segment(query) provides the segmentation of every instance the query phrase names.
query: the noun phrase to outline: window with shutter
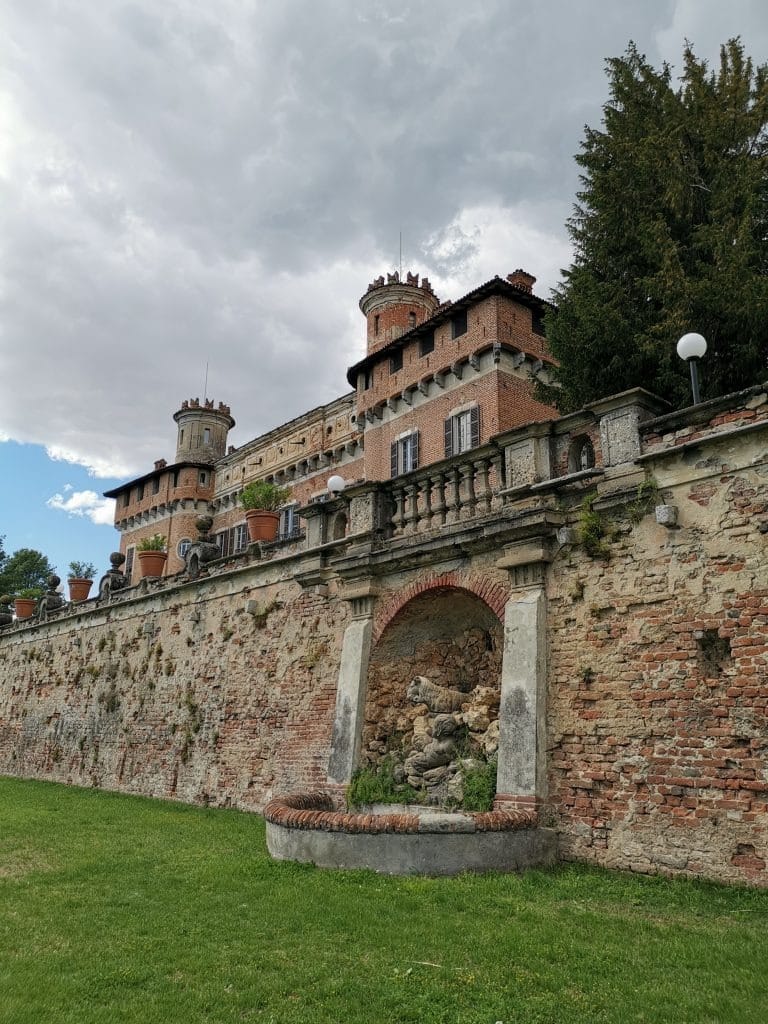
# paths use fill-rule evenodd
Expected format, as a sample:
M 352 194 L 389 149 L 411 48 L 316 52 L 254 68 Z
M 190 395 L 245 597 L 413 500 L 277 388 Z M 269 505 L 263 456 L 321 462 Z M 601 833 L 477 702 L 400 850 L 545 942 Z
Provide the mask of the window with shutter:
M 470 431 L 471 435 L 470 440 L 470 446 L 473 448 L 478 447 L 480 443 L 480 413 L 479 406 L 475 406 L 470 411 Z
M 392 443 L 391 448 L 391 473 L 392 477 L 415 470 L 419 464 L 419 434 L 417 430 Z
M 450 458 L 454 453 L 453 437 L 454 433 L 453 427 L 454 423 L 454 417 L 450 417 L 445 420 L 444 429 L 445 453 L 445 458 Z
M 474 406 L 467 410 L 456 414 L 445 421 L 445 437 L 446 457 L 462 453 L 480 445 L 480 420 L 479 407 Z

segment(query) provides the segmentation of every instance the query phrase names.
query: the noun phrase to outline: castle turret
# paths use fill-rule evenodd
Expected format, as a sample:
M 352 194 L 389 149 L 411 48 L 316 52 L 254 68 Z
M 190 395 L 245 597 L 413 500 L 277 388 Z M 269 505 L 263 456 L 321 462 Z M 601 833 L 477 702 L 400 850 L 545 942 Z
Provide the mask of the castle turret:
M 226 453 L 228 432 L 235 424 L 228 406 L 220 402 L 216 408 L 212 400 L 206 400 L 201 404 L 198 398 L 183 401 L 181 407 L 173 417 L 178 426 L 176 462 L 189 461 L 212 464 Z
M 400 280 L 399 272 L 387 275 L 386 283 L 383 275 L 373 281 L 360 301 L 360 308 L 367 320 L 367 351 L 369 355 L 377 351 L 409 330 L 431 317 L 439 305 L 439 301 L 426 277 L 419 282 L 419 275 L 408 272 L 404 282 Z

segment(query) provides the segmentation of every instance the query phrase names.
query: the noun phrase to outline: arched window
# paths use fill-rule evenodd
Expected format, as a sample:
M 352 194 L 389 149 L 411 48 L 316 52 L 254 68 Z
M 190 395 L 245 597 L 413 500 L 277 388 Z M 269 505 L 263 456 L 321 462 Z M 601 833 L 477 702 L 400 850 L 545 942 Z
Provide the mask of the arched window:
M 573 438 L 569 447 L 568 466 L 568 472 L 573 473 L 595 468 L 595 454 L 593 445 L 590 439 L 585 435 L 580 435 Z
M 332 529 L 332 540 L 338 540 L 346 536 L 347 524 L 347 516 L 343 513 L 338 513 L 333 520 Z

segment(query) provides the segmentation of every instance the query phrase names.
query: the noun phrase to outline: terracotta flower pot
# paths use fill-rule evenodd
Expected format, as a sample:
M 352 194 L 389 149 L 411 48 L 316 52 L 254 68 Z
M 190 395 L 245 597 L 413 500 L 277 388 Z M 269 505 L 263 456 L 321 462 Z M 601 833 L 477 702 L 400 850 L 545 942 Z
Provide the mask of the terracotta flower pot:
M 263 541 L 274 541 L 277 537 L 279 525 L 279 513 L 271 511 L 250 509 L 245 512 L 250 542 Z
M 81 602 L 87 600 L 93 581 L 92 579 L 78 578 L 68 578 L 69 596 L 71 602 Z
M 159 577 L 163 575 L 163 571 L 167 556 L 166 552 L 150 550 L 148 551 L 137 551 L 139 561 L 140 575 L 142 578 L 149 577 Z
M 30 618 L 34 615 L 37 601 L 33 598 L 16 598 L 14 602 L 14 608 L 17 619 L 26 619 Z

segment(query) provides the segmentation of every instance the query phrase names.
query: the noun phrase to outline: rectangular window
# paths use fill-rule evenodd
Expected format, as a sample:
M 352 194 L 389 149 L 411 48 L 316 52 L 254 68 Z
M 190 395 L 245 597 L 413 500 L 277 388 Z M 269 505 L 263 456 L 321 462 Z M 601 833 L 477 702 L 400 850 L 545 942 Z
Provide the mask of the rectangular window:
M 174 471 L 171 475 L 171 487 L 174 488 L 178 487 L 179 477 L 178 471 Z
M 239 552 L 245 550 L 248 546 L 249 540 L 247 526 L 245 522 L 234 527 L 234 536 L 233 543 L 235 552 Z
M 372 370 L 369 368 L 359 375 L 358 380 L 359 390 L 364 391 L 369 390 L 372 385 Z
M 158 493 L 160 488 L 160 477 L 155 477 L 152 482 L 152 493 L 153 495 Z
M 390 356 L 390 374 L 393 374 L 403 368 L 403 350 L 401 349 Z
M 280 510 L 280 516 L 278 537 L 282 540 L 286 540 L 298 536 L 300 532 L 300 522 L 297 513 L 298 505 L 294 504 L 286 507 Z
M 218 532 L 215 536 L 215 541 L 220 549 L 221 557 L 227 557 L 238 553 L 246 549 L 249 542 L 246 523 L 243 523 L 223 531 Z
M 130 503 L 130 490 L 126 490 L 123 494 L 122 499 L 122 503 L 123 507 L 127 507 Z
M 542 311 L 534 310 L 532 312 L 532 332 L 540 336 L 546 336 L 544 321 Z
M 204 428 L 203 433 L 203 443 L 206 445 L 210 444 L 211 440 L 211 432 L 210 428 Z
M 393 478 L 399 475 L 410 472 L 419 467 L 419 431 L 415 431 L 397 440 L 391 444 L 391 474 Z
M 462 453 L 480 445 L 480 425 L 479 406 L 474 407 L 445 419 L 445 454 L 446 458 Z
M 131 546 L 126 549 L 126 558 L 124 570 L 124 574 L 130 581 L 132 574 L 134 560 L 135 546 Z
M 434 331 L 431 331 L 426 335 L 419 339 L 419 353 L 421 357 L 434 351 L 435 345 L 435 340 Z
M 466 333 L 468 328 L 467 313 L 465 309 L 464 311 L 456 314 L 451 320 L 451 335 L 452 339 L 455 339 Z
M 141 484 L 137 486 L 136 500 L 139 501 L 143 500 L 144 494 L 144 485 Z
M 206 486 L 208 481 L 208 476 L 206 471 L 199 471 L 199 486 Z

